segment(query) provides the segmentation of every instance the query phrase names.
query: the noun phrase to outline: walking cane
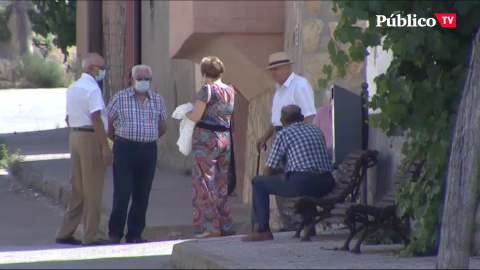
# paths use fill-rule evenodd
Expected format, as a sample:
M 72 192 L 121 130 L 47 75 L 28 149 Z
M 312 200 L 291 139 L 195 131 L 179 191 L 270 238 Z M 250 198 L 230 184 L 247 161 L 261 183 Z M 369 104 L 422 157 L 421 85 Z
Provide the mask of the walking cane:
M 258 151 L 257 160 L 256 175 L 257 177 L 259 174 L 260 158 L 261 156 L 261 149 L 259 153 Z M 265 144 L 265 146 L 263 150 L 266 151 L 267 148 Z
M 260 175 L 259 174 L 260 159 L 261 155 L 261 149 L 258 153 L 257 158 L 256 176 Z M 254 230 L 254 225 L 252 222 L 252 226 L 251 231 L 253 234 Z M 265 144 L 264 150 L 266 151 L 266 146 Z
M 260 159 L 260 152 L 258 152 L 257 159 L 256 175 L 257 176 L 259 175 L 259 171 Z

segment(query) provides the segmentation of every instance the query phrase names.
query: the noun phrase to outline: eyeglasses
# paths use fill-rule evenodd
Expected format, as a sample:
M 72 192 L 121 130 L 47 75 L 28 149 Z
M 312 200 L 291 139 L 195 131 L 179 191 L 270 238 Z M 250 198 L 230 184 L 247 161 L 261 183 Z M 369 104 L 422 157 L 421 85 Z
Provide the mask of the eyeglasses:
M 95 67 L 100 70 L 105 70 L 109 69 L 109 67 L 105 65 L 103 66 L 93 65 L 91 66 Z
M 137 81 L 149 81 L 152 79 L 149 77 L 138 77 L 134 79 Z

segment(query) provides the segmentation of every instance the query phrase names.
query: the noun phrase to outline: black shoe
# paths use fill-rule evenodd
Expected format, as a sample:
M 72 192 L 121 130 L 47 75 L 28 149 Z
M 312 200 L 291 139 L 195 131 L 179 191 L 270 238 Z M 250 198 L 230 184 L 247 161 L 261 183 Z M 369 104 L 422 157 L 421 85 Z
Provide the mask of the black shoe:
M 149 241 L 145 239 L 143 239 L 139 237 L 140 238 L 127 239 L 126 237 L 126 243 L 133 244 L 142 243 L 146 243 Z
M 287 232 L 296 231 L 293 229 L 282 228 L 277 231 L 279 232 Z
M 109 245 L 116 244 L 112 242 L 109 240 L 103 239 L 99 239 L 97 240 L 96 240 L 92 242 L 85 244 L 81 244 L 84 246 L 96 246 L 105 245 Z
M 55 241 L 57 244 L 61 244 L 76 245 L 81 245 L 82 243 L 81 241 L 73 237 L 69 237 L 71 238 L 64 239 L 56 238 Z
M 109 237 L 109 240 L 111 244 L 120 244 L 121 242 L 121 238 L 111 237 Z

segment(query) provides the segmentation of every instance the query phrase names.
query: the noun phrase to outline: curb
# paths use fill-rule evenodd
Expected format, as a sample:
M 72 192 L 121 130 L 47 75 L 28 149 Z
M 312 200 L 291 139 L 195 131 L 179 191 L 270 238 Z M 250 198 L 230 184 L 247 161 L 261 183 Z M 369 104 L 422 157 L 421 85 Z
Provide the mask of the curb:
M 171 257 L 171 263 L 178 269 L 259 269 L 251 266 L 249 260 L 244 257 L 240 260 L 235 260 L 239 257 L 233 254 L 249 248 L 255 248 L 255 253 L 259 256 L 251 259 L 257 261 L 262 258 L 261 252 L 263 248 L 271 248 L 275 249 L 279 246 L 287 245 L 294 250 L 296 245 L 302 245 L 300 240 L 292 238 L 293 232 L 283 232 L 275 234 L 274 238 L 281 241 L 271 246 L 273 242 L 266 243 L 265 247 L 261 242 L 252 247 L 247 243 L 238 245 L 234 242 L 240 241 L 239 235 L 225 238 L 197 239 L 185 241 L 180 243 L 174 244 Z M 330 235 L 340 239 L 335 240 L 330 240 L 326 239 L 325 241 L 335 241 L 342 239 L 334 244 L 340 246 L 349 235 L 348 229 L 334 229 L 334 230 L 322 233 L 321 235 L 326 236 Z M 334 250 L 330 247 L 325 248 L 320 241 L 319 242 L 308 242 L 307 246 L 310 245 L 309 250 L 312 250 L 312 243 L 316 249 Z M 302 256 L 296 256 L 291 260 L 298 260 L 298 263 L 301 264 Z M 272 268 L 266 264 L 262 269 Z M 218 249 L 219 245 L 221 247 L 225 246 L 226 248 Z M 305 269 L 303 264 L 299 269 Z M 317 259 L 314 254 L 313 258 Z M 306 255 L 307 257 L 312 255 Z
M 247 269 L 248 267 L 234 262 L 223 257 L 194 247 L 190 244 L 199 240 L 194 240 L 186 242 L 180 243 L 174 245 L 171 257 L 171 261 L 174 266 L 178 269 Z
M 32 188 L 46 195 L 60 203 L 62 206 L 67 207 L 72 195 L 72 191 L 70 185 L 63 185 L 56 181 L 52 181 L 44 178 L 43 174 L 41 172 L 34 169 L 28 164 L 22 162 L 15 165 L 15 169 L 8 169 L 10 175 L 18 182 L 28 188 Z
M 9 169 L 9 173 L 15 181 L 28 188 L 32 188 L 41 193 L 53 199 L 66 208 L 71 200 L 72 192 L 70 185 L 65 185 L 56 181 L 49 180 L 44 177 L 43 173 L 31 167 L 29 164 L 23 162 L 15 165 L 15 168 Z M 162 226 L 149 226 L 147 225 L 142 235 L 150 241 L 179 240 L 180 239 L 190 239 L 194 237 L 193 230 L 193 224 L 178 224 L 180 225 Z M 110 214 L 108 210 L 104 208 L 102 211 L 100 222 L 100 230 L 107 235 L 108 229 L 108 223 Z M 234 229 L 239 233 L 248 233 L 250 229 L 250 222 L 234 222 Z M 77 231 L 79 234 L 83 235 L 83 226 L 78 226 Z

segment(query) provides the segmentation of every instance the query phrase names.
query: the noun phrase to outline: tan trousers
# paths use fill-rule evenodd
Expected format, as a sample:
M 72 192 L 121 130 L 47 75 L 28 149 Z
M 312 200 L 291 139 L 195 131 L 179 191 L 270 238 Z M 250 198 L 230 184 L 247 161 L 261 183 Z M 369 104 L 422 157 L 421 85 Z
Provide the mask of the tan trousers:
M 102 156 L 101 145 L 94 132 L 72 131 L 69 138 L 69 145 L 71 156 L 71 181 L 73 194 L 67 210 L 64 216 L 62 224 L 57 233 L 57 238 L 62 239 L 66 239 L 72 237 L 81 220 L 83 213 L 84 234 L 82 243 L 87 244 L 91 243 L 101 238 L 105 238 L 99 229 L 102 204 L 102 193 L 106 170 Z

